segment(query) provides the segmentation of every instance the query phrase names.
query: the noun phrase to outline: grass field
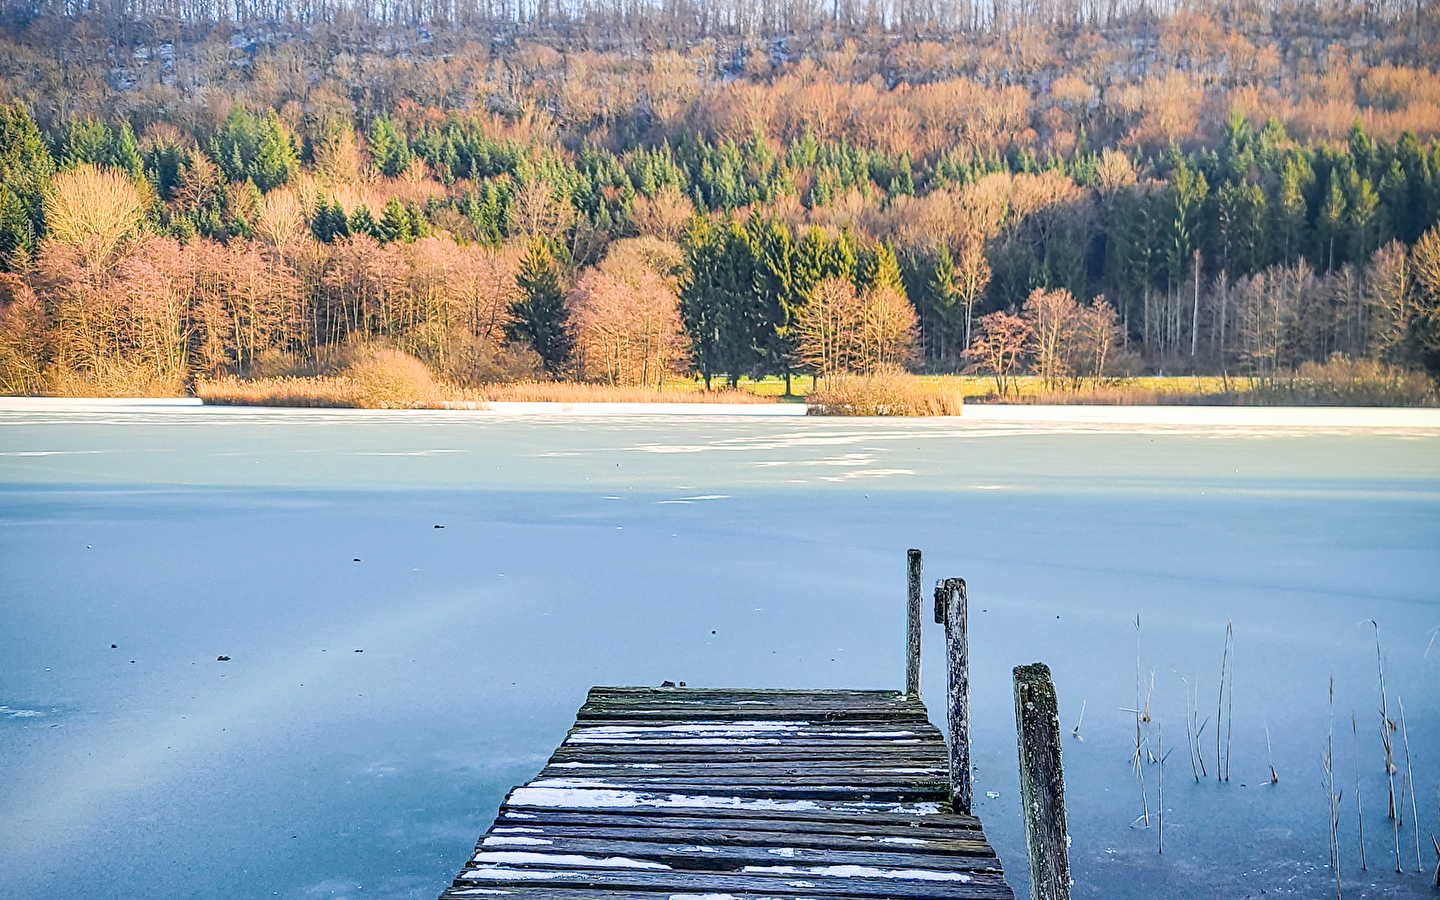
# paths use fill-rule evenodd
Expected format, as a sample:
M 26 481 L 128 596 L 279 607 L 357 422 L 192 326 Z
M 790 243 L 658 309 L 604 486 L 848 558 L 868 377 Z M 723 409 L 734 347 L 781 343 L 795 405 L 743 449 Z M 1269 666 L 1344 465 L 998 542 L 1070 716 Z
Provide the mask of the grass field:
M 1108 382 L 1097 388 L 1088 385 L 1077 391 L 1047 391 L 1039 376 L 1019 376 L 1012 379 L 1014 393 L 1007 398 L 1007 402 L 1125 402 L 1099 398 L 1131 396 L 1130 402 L 1162 402 L 1171 397 L 1174 402 L 1196 402 L 1208 398 L 1220 398 L 1226 396 L 1226 380 L 1215 376 L 1144 376 Z M 967 401 L 997 399 L 994 378 L 978 375 L 919 375 L 921 381 L 956 386 Z M 784 393 L 784 378 L 772 376 L 760 379 L 740 378 L 739 391 L 769 397 L 782 397 Z M 792 379 L 792 396 L 804 398 L 813 387 L 809 376 L 797 376 Z M 703 379 L 667 381 L 667 387 L 703 391 Z M 1230 391 L 1242 394 L 1250 391 L 1251 383 L 1248 379 L 1229 378 L 1228 382 Z

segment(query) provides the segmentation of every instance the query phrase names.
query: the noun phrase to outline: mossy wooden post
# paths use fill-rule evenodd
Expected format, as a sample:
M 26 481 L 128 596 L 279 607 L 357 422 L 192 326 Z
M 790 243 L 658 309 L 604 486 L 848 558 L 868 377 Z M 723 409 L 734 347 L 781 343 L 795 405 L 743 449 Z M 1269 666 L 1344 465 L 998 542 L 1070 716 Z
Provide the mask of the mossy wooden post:
M 970 754 L 970 732 L 968 666 L 968 603 L 965 581 L 957 577 L 936 582 L 934 615 L 936 622 L 945 624 L 948 680 L 947 701 L 947 716 L 950 739 L 949 745 L 950 778 L 953 810 L 958 813 L 971 814 L 973 802 Z
M 1042 663 L 1014 668 L 1014 683 L 1021 790 L 1031 874 L 1031 900 L 1069 900 L 1071 883 L 1064 801 L 1064 786 L 1057 698 L 1049 667 Z
M 922 564 L 922 552 L 918 549 L 910 549 L 907 554 L 908 572 L 907 644 L 906 695 L 919 698 L 921 687 Z

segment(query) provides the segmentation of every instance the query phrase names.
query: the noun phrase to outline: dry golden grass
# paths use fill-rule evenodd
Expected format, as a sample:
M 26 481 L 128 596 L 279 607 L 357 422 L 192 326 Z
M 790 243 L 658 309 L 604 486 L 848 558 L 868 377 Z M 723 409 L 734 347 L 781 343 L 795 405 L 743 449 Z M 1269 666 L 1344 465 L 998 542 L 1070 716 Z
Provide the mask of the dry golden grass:
M 1340 406 L 1365 407 L 1432 407 L 1440 405 L 1440 393 L 1435 382 L 1422 373 L 1394 368 L 1371 360 L 1350 360 L 1338 356 L 1322 364 L 1306 361 L 1292 378 L 1257 388 L 1240 402 L 1271 405 Z
M 474 400 L 464 391 L 437 383 L 422 362 L 399 351 L 383 348 L 367 348 L 356 353 L 354 358 L 340 374 L 325 376 L 291 376 L 242 379 L 231 376 L 196 381 L 195 392 L 207 404 L 384 409 L 425 408 L 439 406 L 448 400 Z
M 496 402 L 624 403 L 772 403 L 774 398 L 733 390 L 705 391 L 690 383 L 660 388 L 560 382 L 521 381 L 465 389 L 436 379 L 422 362 L 395 349 L 363 347 L 345 353 L 347 360 L 336 374 L 313 376 L 278 376 L 243 379 L 232 376 L 197 381 L 194 393 L 208 404 L 383 409 L 428 408 Z
M 775 398 L 737 390 L 721 390 L 705 391 L 689 386 L 668 386 L 657 389 L 653 387 L 623 386 L 568 382 L 544 382 L 527 381 L 483 386 L 475 391 L 486 400 L 496 402 L 549 402 L 572 403 L 596 402 L 611 403 L 739 403 L 748 404 L 776 402 Z
M 1071 405 L 1350 406 L 1428 407 L 1440 405 L 1440 389 L 1425 373 L 1399 369 L 1367 360 L 1353 361 L 1338 357 L 1324 363 L 1305 362 L 1295 373 L 1264 384 L 1248 377 L 1188 376 L 1154 376 L 1083 385 L 1074 389 L 1049 389 L 1035 376 L 1023 376 L 1014 380 L 1015 392 L 1002 398 L 995 394 L 993 381 L 970 377 L 938 376 L 934 380 L 962 382 L 965 396 L 975 401 L 1020 404 Z
M 207 404 L 218 405 L 344 408 L 364 408 L 358 385 L 344 376 L 315 377 L 269 377 L 253 379 L 241 379 L 230 375 L 214 379 L 199 379 L 195 385 L 195 394 Z
M 184 394 L 183 379 L 177 376 L 168 376 L 147 364 L 128 363 L 123 360 L 107 360 L 106 364 L 96 369 L 82 372 L 57 367 L 51 370 L 44 379 L 44 395 L 75 398 L 129 398 L 178 397 Z
M 812 415 L 868 416 L 947 416 L 960 415 L 963 407 L 963 395 L 958 386 L 936 381 L 924 381 L 901 371 L 888 371 L 870 375 L 844 375 L 830 378 L 827 383 L 806 395 L 807 412 Z

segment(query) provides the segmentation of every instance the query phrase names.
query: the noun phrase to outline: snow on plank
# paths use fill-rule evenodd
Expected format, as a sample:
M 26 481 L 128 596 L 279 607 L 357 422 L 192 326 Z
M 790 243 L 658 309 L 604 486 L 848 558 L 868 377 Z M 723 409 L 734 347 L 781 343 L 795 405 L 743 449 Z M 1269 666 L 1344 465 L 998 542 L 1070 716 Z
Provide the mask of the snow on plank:
M 536 779 L 511 791 L 468 863 L 442 898 L 506 896 L 520 900 L 637 900 L 840 900 L 844 898 L 895 898 L 899 900 L 1014 900 L 978 820 L 949 811 L 947 748 L 920 701 L 893 692 L 618 688 L 593 688 L 570 733 Z

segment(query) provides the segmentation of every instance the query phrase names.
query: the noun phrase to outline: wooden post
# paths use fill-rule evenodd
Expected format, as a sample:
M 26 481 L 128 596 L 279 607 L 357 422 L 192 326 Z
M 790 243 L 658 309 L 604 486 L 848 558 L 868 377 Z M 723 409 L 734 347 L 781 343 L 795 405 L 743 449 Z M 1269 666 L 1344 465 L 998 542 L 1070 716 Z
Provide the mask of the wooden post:
M 922 594 L 922 552 L 918 549 L 910 549 L 907 554 L 908 572 L 908 585 L 906 695 L 919 698 L 921 687 L 921 638 Z
M 1031 874 L 1031 900 L 1069 900 L 1071 883 L 1064 801 L 1064 786 L 1057 698 L 1049 668 L 1043 662 L 1014 668 L 1014 684 L 1021 790 Z
M 937 582 L 935 594 L 935 620 L 945 624 L 948 674 L 947 717 L 949 732 L 949 756 L 952 805 L 956 813 L 971 814 L 973 805 L 973 787 L 971 773 L 968 665 L 968 602 L 965 581 L 957 577 Z

